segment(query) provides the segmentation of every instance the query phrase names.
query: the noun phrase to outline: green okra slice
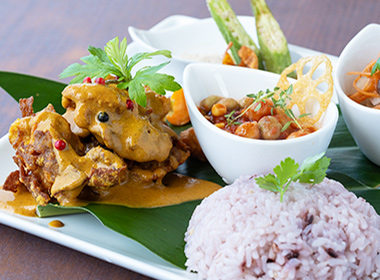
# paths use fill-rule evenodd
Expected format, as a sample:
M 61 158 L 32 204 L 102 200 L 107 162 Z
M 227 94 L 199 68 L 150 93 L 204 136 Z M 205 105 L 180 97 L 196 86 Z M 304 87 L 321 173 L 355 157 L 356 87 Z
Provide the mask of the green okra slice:
M 280 73 L 291 64 L 291 59 L 286 38 L 280 27 L 280 26 L 272 14 L 269 8 L 264 0 L 250 0 L 256 21 L 256 28 L 261 55 L 265 65 L 266 70 L 275 73 Z
M 262 61 L 260 51 L 252 39 L 247 33 L 237 18 L 229 3 L 225 0 L 206 0 L 209 10 L 227 44 L 232 42 L 231 53 L 234 60 L 236 64 L 239 64 L 241 59 L 238 54 L 239 49 L 244 45 L 250 48 L 254 51 L 258 58 L 259 62 L 259 68 L 263 69 Z

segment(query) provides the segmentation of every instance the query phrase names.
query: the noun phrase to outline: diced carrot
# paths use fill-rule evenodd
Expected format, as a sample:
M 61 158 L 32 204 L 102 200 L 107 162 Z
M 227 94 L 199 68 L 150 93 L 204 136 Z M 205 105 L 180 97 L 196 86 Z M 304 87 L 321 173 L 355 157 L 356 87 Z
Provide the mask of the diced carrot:
M 172 110 L 166 117 L 168 121 L 172 124 L 176 126 L 180 126 L 185 124 L 189 122 L 191 120 L 190 119 L 185 99 L 183 91 L 183 89 L 174 92 L 170 98 L 172 109 Z

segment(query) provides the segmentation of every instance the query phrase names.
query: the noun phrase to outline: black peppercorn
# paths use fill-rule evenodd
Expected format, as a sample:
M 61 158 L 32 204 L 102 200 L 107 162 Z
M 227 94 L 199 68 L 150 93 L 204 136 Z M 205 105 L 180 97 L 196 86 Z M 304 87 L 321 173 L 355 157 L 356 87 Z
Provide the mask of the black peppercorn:
M 105 112 L 99 112 L 97 116 L 97 119 L 101 122 L 107 122 L 109 119 L 109 117 L 107 113 Z

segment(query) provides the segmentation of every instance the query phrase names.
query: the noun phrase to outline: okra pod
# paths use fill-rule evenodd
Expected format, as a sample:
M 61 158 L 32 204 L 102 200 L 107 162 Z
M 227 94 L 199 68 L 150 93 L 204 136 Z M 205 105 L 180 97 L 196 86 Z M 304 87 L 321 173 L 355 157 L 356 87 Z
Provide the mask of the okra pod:
M 259 68 L 263 69 L 261 54 L 259 49 L 245 30 L 239 21 L 236 15 L 227 1 L 228 0 L 206 0 L 210 13 L 217 25 L 227 44 L 232 42 L 231 53 L 234 60 L 236 64 L 239 64 L 241 59 L 238 54 L 239 49 L 244 45 L 250 48 L 254 51 L 258 58 L 259 62 Z
M 255 17 L 257 34 L 262 58 L 265 64 L 266 70 L 276 73 L 280 73 L 291 64 L 291 59 L 286 38 L 278 23 L 272 14 L 269 8 L 264 0 L 250 0 Z

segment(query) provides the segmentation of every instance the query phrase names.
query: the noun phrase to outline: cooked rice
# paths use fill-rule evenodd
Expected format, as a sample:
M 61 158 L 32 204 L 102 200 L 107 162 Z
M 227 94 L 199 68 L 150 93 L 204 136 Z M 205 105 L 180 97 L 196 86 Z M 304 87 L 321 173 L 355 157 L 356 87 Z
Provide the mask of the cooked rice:
M 186 263 L 188 271 L 197 272 L 199 279 L 347 279 L 380 279 L 380 218 L 372 206 L 363 199 L 348 191 L 338 182 L 326 178 L 321 184 L 313 186 L 296 183 L 291 183 L 281 203 L 279 194 L 258 187 L 253 177 L 244 176 L 205 199 L 196 209 L 190 221 L 185 238 L 186 243 L 185 252 L 188 259 Z

